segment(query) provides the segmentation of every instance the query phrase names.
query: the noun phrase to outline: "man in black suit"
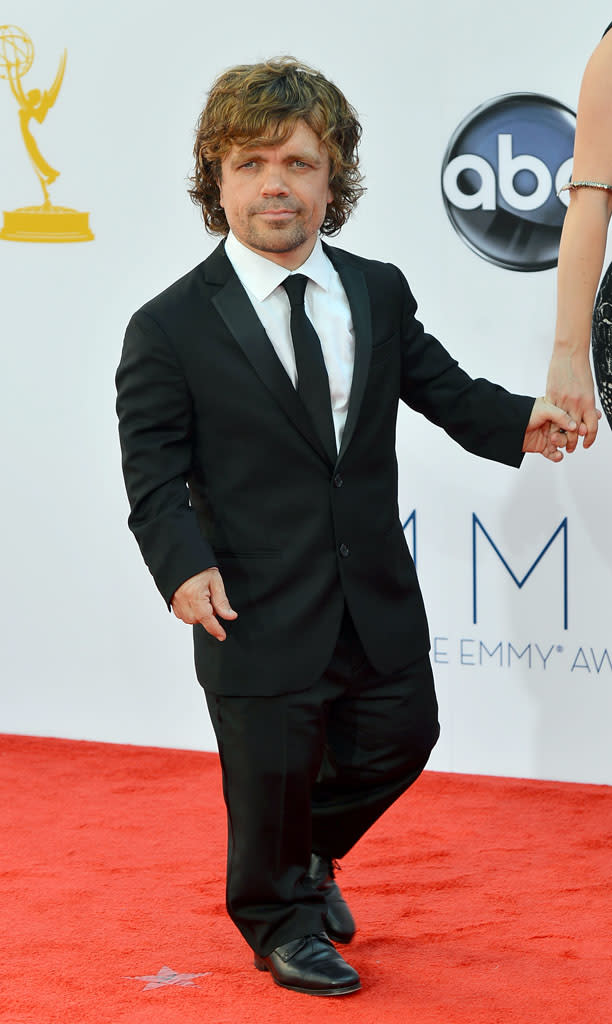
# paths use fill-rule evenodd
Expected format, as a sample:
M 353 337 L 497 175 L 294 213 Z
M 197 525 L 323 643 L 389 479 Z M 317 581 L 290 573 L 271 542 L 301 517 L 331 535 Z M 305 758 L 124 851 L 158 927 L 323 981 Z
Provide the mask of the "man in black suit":
M 138 311 L 129 323 L 117 379 L 121 442 L 132 529 L 163 597 L 179 618 L 193 625 L 197 676 L 204 688 L 219 747 L 229 828 L 227 902 L 229 913 L 255 952 L 255 965 L 286 988 L 326 996 L 358 990 L 359 976 L 330 942 L 350 942 L 355 925 L 334 878 L 334 864 L 422 771 L 438 735 L 437 707 L 428 656 L 429 639 L 420 590 L 398 516 L 395 435 L 398 400 L 424 414 L 470 452 L 518 467 L 524 451 L 538 451 L 556 462 L 573 423 L 566 414 L 542 400 L 512 395 L 485 380 L 472 380 L 415 318 L 416 303 L 399 269 L 323 245 L 318 235 L 335 233 L 362 192 L 357 154 L 361 126 L 340 90 L 318 73 L 288 58 L 226 71 L 212 89 L 198 126 L 193 198 L 201 204 L 206 227 L 226 238 L 207 260 Z

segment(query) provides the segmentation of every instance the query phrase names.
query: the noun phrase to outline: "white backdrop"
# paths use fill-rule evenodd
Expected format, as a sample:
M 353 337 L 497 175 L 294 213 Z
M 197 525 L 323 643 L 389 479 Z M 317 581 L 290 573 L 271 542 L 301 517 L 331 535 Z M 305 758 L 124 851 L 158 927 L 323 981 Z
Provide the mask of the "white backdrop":
M 195 120 L 214 77 L 227 66 L 291 52 L 335 79 L 358 110 L 364 127 L 362 156 L 369 192 L 336 243 L 365 255 L 395 262 L 404 270 L 419 301 L 422 318 L 471 372 L 490 377 L 519 392 L 542 393 L 554 321 L 555 272 L 515 273 L 500 269 L 474 255 L 453 231 L 443 207 L 439 180 L 443 152 L 456 125 L 481 102 L 505 92 L 530 91 L 550 95 L 575 108 L 583 65 L 610 17 L 608 0 L 592 0 L 578 18 L 561 17 L 555 0 L 492 6 L 488 0 L 398 4 L 392 0 L 335 9 L 322 0 L 273 16 L 244 0 L 226 6 L 179 0 L 171 7 L 154 0 L 110 0 L 98 7 L 64 1 L 22 0 L 0 20 L 18 23 L 32 38 L 37 54 L 23 88 L 49 88 L 64 48 L 69 52 L 66 74 L 57 102 L 35 134 L 45 157 L 61 171 L 51 201 L 89 212 L 95 241 L 64 246 L 0 241 L 0 286 L 2 293 L 3 578 L 1 731 L 209 749 L 215 745 L 192 667 L 190 630 L 168 615 L 128 531 L 115 423 L 113 378 L 125 325 L 134 309 L 204 257 L 214 247 L 186 193 Z M 407 410 L 399 419 L 400 507 L 416 557 L 430 617 L 443 732 L 430 766 L 438 769 L 611 783 L 612 639 L 609 626 L 612 437 L 604 424 L 595 450 L 573 456 L 558 468 L 532 455 L 518 472 L 474 459 Z M 19 130 L 17 106 L 6 81 L 0 80 L 0 207 L 6 211 L 42 200 Z M 477 622 L 473 617 L 474 515 L 519 578 L 525 575 L 562 521 L 568 522 L 523 588 L 518 590 L 480 526 L 476 525 Z M 568 629 L 562 616 L 567 592 Z

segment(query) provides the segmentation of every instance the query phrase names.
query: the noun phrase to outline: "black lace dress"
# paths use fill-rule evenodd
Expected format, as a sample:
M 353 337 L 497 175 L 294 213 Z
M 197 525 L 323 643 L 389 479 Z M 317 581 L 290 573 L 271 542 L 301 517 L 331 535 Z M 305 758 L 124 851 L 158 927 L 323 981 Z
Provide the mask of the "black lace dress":
M 597 297 L 593 316 L 592 343 L 593 362 L 596 382 L 603 411 L 612 427 L 612 263 L 604 275 Z
M 596 300 L 593 318 L 592 341 L 593 362 L 597 386 L 603 411 L 612 427 L 612 263 L 606 271 L 602 280 Z M 606 30 L 605 34 L 612 29 L 612 23 Z

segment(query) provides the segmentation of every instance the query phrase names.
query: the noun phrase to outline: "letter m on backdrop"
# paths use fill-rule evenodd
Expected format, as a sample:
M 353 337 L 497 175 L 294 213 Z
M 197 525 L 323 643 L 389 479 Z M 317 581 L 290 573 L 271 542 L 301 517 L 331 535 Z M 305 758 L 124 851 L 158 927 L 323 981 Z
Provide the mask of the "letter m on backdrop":
M 562 539 L 563 563 L 563 629 L 568 630 L 568 533 L 567 516 L 560 524 L 538 555 L 524 576 L 519 579 L 482 523 L 474 513 L 472 519 L 473 592 L 473 623 L 477 624 L 478 608 L 477 576 L 478 560 L 478 540 L 481 535 L 486 539 L 493 549 L 518 588 L 522 588 L 549 550 L 560 534 Z

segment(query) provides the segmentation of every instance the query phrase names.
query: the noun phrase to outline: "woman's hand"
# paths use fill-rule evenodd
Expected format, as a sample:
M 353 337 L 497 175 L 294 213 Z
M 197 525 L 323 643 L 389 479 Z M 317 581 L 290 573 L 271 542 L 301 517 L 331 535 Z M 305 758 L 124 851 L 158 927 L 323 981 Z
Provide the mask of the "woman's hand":
M 577 424 L 577 431 L 573 434 L 568 435 L 567 451 L 572 453 L 578 442 L 578 436 L 583 436 L 583 446 L 589 448 L 595 440 L 598 428 L 598 421 L 601 415 L 595 406 L 594 385 L 588 357 L 585 353 L 575 353 L 561 346 L 555 346 L 549 367 L 546 391 L 546 398 L 556 406 L 566 411 Z

